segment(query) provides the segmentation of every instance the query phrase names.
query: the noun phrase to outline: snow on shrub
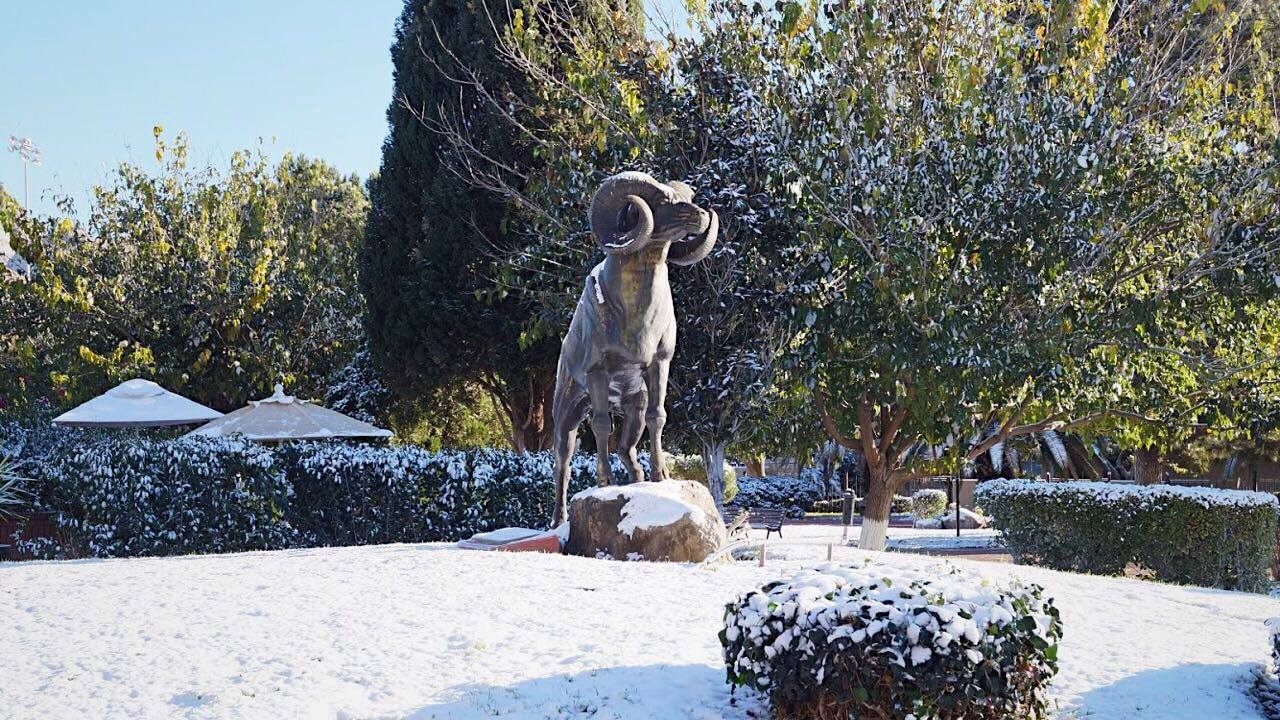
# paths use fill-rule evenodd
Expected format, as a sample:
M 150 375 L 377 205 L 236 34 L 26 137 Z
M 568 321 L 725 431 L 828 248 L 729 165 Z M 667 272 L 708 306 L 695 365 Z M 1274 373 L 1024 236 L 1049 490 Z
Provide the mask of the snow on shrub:
M 813 509 L 815 503 L 822 499 L 822 488 L 817 478 L 805 472 L 798 478 L 779 476 L 753 477 L 737 478 L 738 491 L 733 504 L 744 507 L 778 509 L 786 510 L 789 517 L 798 517 Z
M 1273 617 L 1264 622 L 1270 633 L 1271 647 L 1271 661 L 1264 666 L 1257 668 L 1250 691 L 1267 720 L 1280 720 L 1280 617 Z
M 432 452 L 420 448 L 340 443 L 300 442 L 272 448 L 237 439 L 154 439 L 131 434 L 60 434 L 54 442 L 40 442 L 40 462 L 31 464 L 38 508 L 56 512 L 58 525 L 77 542 L 73 553 L 102 557 L 224 552 L 275 548 L 457 540 L 478 532 L 511 526 L 544 528 L 551 518 L 554 489 L 552 455 L 547 452 L 528 454 L 492 449 Z M 582 454 L 573 458 L 570 493 L 595 485 L 595 458 Z M 628 481 L 620 460 L 614 456 L 611 467 L 615 484 Z M 648 455 L 640 454 L 641 465 L 648 471 Z
M 1280 617 L 1274 617 L 1267 620 L 1264 625 L 1269 629 L 1271 644 L 1271 670 L 1276 679 L 1280 681 Z
M 1041 718 L 1046 716 L 1045 688 L 1057 670 L 1057 643 L 1063 633 L 1057 610 L 1039 586 L 1011 582 L 1003 585 L 965 576 L 952 567 L 942 573 L 878 568 L 875 564 L 849 565 L 827 563 L 747 593 L 726 606 L 725 626 L 720 635 L 729 683 L 766 694 L 777 718 L 843 718 L 856 717 L 936 719 Z
M 550 522 L 554 497 L 554 459 L 550 452 L 522 453 L 492 449 L 433 452 L 413 446 L 385 446 L 324 443 L 299 443 L 282 447 L 279 451 L 297 495 L 290 517 L 314 545 L 344 545 L 455 540 L 502 527 L 542 528 Z M 595 484 L 595 458 L 581 453 L 572 460 L 570 494 Z M 629 481 L 619 458 L 610 456 L 614 484 Z M 648 471 L 648 455 L 640 455 L 641 465 Z
M 1280 505 L 1275 496 L 1265 493 L 1162 485 L 1138 486 L 1093 482 L 1054 483 L 1025 480 L 993 480 L 978 485 L 975 497 L 1000 530 L 1012 554 L 1020 562 L 1080 572 L 1121 574 L 1130 562 L 1139 565 L 1160 580 L 1264 593 L 1269 585 L 1268 571 L 1276 540 L 1277 515 Z
M 84 443 L 41 468 L 41 502 L 58 512 L 58 524 L 73 534 L 87 554 L 100 557 L 167 555 L 285 548 L 295 544 L 297 535 L 284 516 L 293 490 L 269 449 L 242 440 L 195 438 L 173 441 L 124 436 Z
M 915 518 L 920 519 L 934 518 L 943 513 L 947 508 L 949 499 L 946 492 L 938 489 L 923 489 L 916 492 L 911 496 L 912 502 L 912 512 Z

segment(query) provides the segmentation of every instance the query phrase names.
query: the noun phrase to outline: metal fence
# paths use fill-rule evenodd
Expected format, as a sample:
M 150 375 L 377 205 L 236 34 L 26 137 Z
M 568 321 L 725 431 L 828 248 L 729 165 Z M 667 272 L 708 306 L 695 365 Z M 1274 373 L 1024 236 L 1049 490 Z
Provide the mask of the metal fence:
M 1221 479 L 1203 478 L 1171 478 L 1167 480 L 1167 484 L 1190 487 L 1207 487 L 1221 489 L 1258 491 L 1272 493 L 1280 493 L 1280 478 L 1258 478 Z

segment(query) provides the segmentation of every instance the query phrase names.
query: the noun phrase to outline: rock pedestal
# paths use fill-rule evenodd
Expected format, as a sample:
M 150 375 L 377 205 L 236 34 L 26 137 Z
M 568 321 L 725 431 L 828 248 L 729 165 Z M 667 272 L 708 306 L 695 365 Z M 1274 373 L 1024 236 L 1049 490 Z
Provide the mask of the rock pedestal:
M 960 517 L 960 529 L 978 529 L 986 527 L 987 523 L 986 519 L 971 510 L 962 507 Z M 941 527 L 945 529 L 956 529 L 955 505 L 951 504 L 948 508 L 939 518 Z
M 700 562 L 720 548 L 726 541 L 726 530 L 708 490 L 698 482 L 669 480 L 588 489 L 573 495 L 569 510 L 569 538 L 565 548 L 565 553 L 590 557 L 607 556 L 620 560 L 640 560 L 687 562 Z

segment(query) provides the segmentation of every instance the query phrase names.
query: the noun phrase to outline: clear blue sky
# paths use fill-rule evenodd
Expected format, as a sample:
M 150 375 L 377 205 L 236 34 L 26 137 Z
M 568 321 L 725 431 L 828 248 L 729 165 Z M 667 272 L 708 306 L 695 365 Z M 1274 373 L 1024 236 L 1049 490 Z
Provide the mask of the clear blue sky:
M 0 14 L 0 183 L 21 200 L 23 163 L 8 148 L 8 136 L 30 137 L 44 153 L 44 165 L 30 168 L 31 209 L 51 213 L 55 194 L 70 194 L 83 214 L 92 184 L 99 184 L 120 161 L 131 160 L 153 166 L 151 129 L 159 123 L 170 134 L 183 129 L 190 138 L 192 163 L 223 165 L 232 151 L 263 143 L 273 158 L 287 151 L 323 158 L 344 172 L 365 176 L 377 169 L 392 85 L 389 51 L 402 0 L 221 0 L 210 2 L 12 0 Z M 679 0 L 650 0 L 666 9 L 680 6 Z

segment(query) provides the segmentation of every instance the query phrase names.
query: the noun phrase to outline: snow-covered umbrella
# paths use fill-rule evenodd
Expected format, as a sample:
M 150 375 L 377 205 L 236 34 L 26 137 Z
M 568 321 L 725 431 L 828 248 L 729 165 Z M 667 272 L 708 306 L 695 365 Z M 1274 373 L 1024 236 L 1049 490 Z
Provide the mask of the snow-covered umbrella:
M 281 385 L 275 385 L 273 396 L 255 401 L 193 431 L 188 435 L 216 437 L 238 434 L 255 441 L 276 441 L 310 439 L 372 438 L 386 438 L 392 435 L 391 431 L 374 426 L 343 414 L 285 394 Z
M 56 417 L 52 423 L 63 426 L 113 428 L 170 426 L 202 423 L 222 417 L 221 413 L 168 390 L 151 381 L 133 378 Z

